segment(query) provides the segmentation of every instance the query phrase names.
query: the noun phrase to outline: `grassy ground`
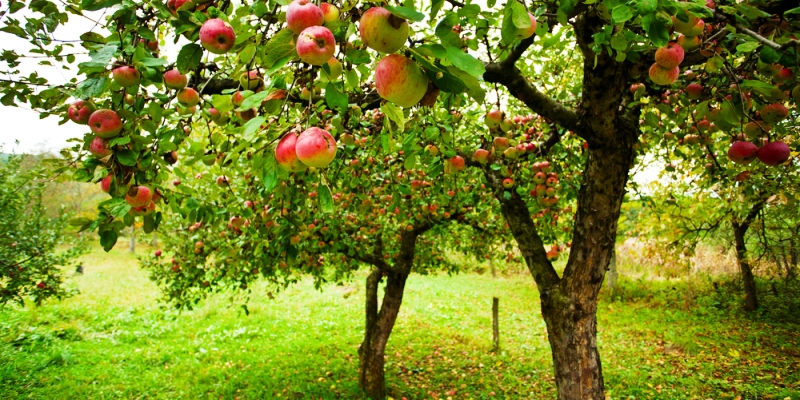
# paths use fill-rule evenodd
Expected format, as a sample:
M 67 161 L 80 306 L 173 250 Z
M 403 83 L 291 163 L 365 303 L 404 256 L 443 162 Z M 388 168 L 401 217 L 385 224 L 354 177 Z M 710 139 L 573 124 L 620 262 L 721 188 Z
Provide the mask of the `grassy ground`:
M 331 286 L 315 292 L 310 279 L 270 300 L 263 290 L 256 289 L 247 316 L 224 296 L 213 298 L 194 311 L 181 314 L 158 307 L 159 291 L 138 268 L 133 258 L 121 246 L 107 255 L 96 249 L 85 257 L 86 274 L 72 279 L 82 293 L 63 302 L 22 309 L 12 307 L 0 310 L 0 399 L 95 399 L 118 398 L 156 399 L 205 398 L 236 399 L 360 399 L 356 380 L 356 352 L 363 330 L 363 279 L 349 284 L 358 291 L 348 296 L 349 288 Z M 764 323 L 721 308 L 715 300 L 694 295 L 685 283 L 639 281 L 624 283 L 614 301 L 604 292 L 599 307 L 599 342 L 608 393 L 610 398 L 800 399 L 800 335 L 797 324 Z M 393 398 L 492 398 L 525 399 L 552 398 L 555 391 L 549 347 L 539 309 L 537 293 L 529 275 L 493 279 L 487 275 L 468 274 L 457 276 L 411 276 L 397 326 L 388 344 L 387 383 Z M 500 298 L 502 352 L 490 353 L 492 295 Z

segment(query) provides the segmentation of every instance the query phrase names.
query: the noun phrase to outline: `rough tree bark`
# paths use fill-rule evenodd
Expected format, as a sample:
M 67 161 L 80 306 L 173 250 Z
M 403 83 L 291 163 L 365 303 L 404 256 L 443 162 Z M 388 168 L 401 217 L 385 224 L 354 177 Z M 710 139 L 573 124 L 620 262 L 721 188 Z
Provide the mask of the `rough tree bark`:
M 741 222 L 734 220 L 731 223 L 734 233 L 734 237 L 737 262 L 739 266 L 745 294 L 744 301 L 744 307 L 745 311 L 755 311 L 758 307 L 757 295 L 754 277 L 751 266 L 747 259 L 747 250 L 745 236 L 750 226 L 765 205 L 765 201 L 762 199 L 754 204 L 747 215 Z
M 614 248 L 618 219 L 630 168 L 634 159 L 633 147 L 639 136 L 638 107 L 628 110 L 624 105 L 627 100 L 626 88 L 648 67 L 643 64 L 618 63 L 605 52 L 596 54 L 592 51 L 592 35 L 602 29 L 603 22 L 594 9 L 590 9 L 575 17 L 573 24 L 578 44 L 584 57 L 583 95 L 580 105 L 573 111 L 543 94 L 527 81 L 515 64 L 530 43 L 524 40 L 504 61 L 487 65 L 484 80 L 502 84 L 518 99 L 534 111 L 563 127 L 573 131 L 588 142 L 589 149 L 579 194 L 571 251 L 563 276 L 559 277 L 548 258 L 524 200 L 513 191 L 508 195 L 501 190 L 500 175 L 485 169 L 487 177 L 494 187 L 505 218 L 539 290 L 543 316 L 547 326 L 552 353 L 559 399 L 605 399 L 601 362 L 596 343 L 596 313 L 597 297 Z M 539 151 L 544 154 L 558 142 L 559 134 L 555 131 Z

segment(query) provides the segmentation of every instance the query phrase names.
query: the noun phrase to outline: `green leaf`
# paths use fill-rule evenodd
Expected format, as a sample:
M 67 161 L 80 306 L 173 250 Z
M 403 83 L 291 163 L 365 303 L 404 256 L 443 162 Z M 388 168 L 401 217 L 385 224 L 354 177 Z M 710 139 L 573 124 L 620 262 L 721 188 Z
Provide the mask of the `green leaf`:
M 451 67 L 446 71 L 445 76 L 451 73 L 454 79 L 458 80 L 462 84 L 463 84 L 466 91 L 469 96 L 479 103 L 483 103 L 486 92 L 481 85 L 477 78 L 459 69 Z
M 419 22 L 423 20 L 425 16 L 421 13 L 412 8 L 404 7 L 397 7 L 385 5 L 383 7 L 389 11 L 395 16 L 400 18 Z
M 282 29 L 271 38 L 264 48 L 264 61 L 262 67 L 269 69 L 279 60 L 288 57 L 287 61 L 297 57 L 295 45 L 293 45 L 293 32 L 287 29 Z
M 100 233 L 100 242 L 103 247 L 104 251 L 109 252 L 113 248 L 116 243 L 118 238 L 118 234 L 115 230 L 111 229 L 112 230 L 105 230 Z
M 612 20 L 617 24 L 625 22 L 629 20 L 633 17 L 633 13 L 631 8 L 623 4 L 616 7 L 612 10 Z
M 531 24 L 530 18 L 527 9 L 520 3 L 516 1 L 510 2 L 511 18 L 513 23 L 516 28 L 521 29 L 526 29 L 530 28 Z
M 435 20 L 438 13 L 441 9 L 444 3 L 444 0 L 432 0 L 431 10 L 430 15 L 430 20 Z
M 655 47 L 665 47 L 669 41 L 669 34 L 667 24 L 654 15 L 647 15 L 641 19 L 643 27 L 648 34 L 648 36 Z
M 800 15 L 800 7 L 796 7 L 787 11 L 783 14 L 784 16 L 789 15 Z
M 770 64 L 779 62 L 781 58 L 781 53 L 770 47 L 764 45 L 759 53 L 759 58 L 762 62 Z
M 74 226 L 82 226 L 88 223 L 92 222 L 92 220 L 88 218 L 84 217 L 77 217 L 69 220 L 69 225 Z
M 80 83 L 77 88 L 74 97 L 82 99 L 90 99 L 100 97 L 106 90 L 110 83 L 108 77 L 100 77 L 98 78 L 90 78 Z
M 637 5 L 638 13 L 643 15 L 653 13 L 657 10 L 658 2 L 657 0 L 638 0 Z
M 137 30 L 137 32 L 141 37 L 150 41 L 155 41 L 156 39 L 154 32 L 145 26 L 140 26 Z
M 151 233 L 155 228 L 155 214 L 148 214 L 143 217 L 143 229 L 145 233 Z
M 325 94 L 325 98 L 326 102 L 330 108 L 343 112 L 347 109 L 348 105 L 348 97 L 339 89 L 339 85 L 333 82 L 329 82 L 326 87 Z
M 85 11 L 95 11 L 100 10 L 104 8 L 108 8 L 116 5 L 122 3 L 122 0 L 81 0 L 81 9 Z
M 392 123 L 387 125 L 390 131 L 395 131 L 402 132 L 405 127 L 405 117 L 402 108 L 392 103 L 388 102 L 381 106 L 381 110 L 385 115 L 388 119 Z
M 485 71 L 483 63 L 467 53 L 466 53 L 455 47 L 447 46 L 446 48 L 448 59 L 454 66 L 476 77 L 482 77 Z
M 137 154 L 131 150 L 127 149 L 123 149 L 116 152 L 115 151 L 115 155 L 120 164 L 127 166 L 136 166 L 137 160 Z
M 263 90 L 263 91 L 253 94 L 244 99 L 244 100 L 239 108 L 241 110 L 249 110 L 253 108 L 261 105 L 261 104 L 267 97 L 271 93 L 267 90 Z
M 320 209 L 325 213 L 330 213 L 334 211 L 334 204 L 332 196 L 329 188 L 325 185 L 319 185 L 318 189 L 319 203 Z
M 199 45 L 191 43 L 184 46 L 179 52 L 177 60 L 177 67 L 182 74 L 192 71 L 197 68 L 201 61 L 203 54 L 203 48 Z
M 244 126 L 242 135 L 246 141 L 251 141 L 255 139 L 255 135 L 259 130 L 261 126 L 266 120 L 266 116 L 258 116 L 248 121 Z
M 748 53 L 753 51 L 757 49 L 760 45 L 760 43 L 755 41 L 750 41 L 737 45 L 736 50 L 737 50 L 737 54 L 744 53 Z
M 611 37 L 611 39 L 610 43 L 612 48 L 618 51 L 625 51 L 627 47 L 628 43 L 628 42 L 624 35 L 620 33 L 618 33 Z

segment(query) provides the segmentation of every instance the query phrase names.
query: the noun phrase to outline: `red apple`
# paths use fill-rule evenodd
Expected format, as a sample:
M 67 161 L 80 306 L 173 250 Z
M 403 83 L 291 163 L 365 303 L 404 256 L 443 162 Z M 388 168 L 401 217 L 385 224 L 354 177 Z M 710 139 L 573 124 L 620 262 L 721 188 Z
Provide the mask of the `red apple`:
M 509 189 L 513 187 L 514 185 L 514 180 L 511 178 L 505 178 L 502 183 L 504 188 Z
M 163 79 L 166 87 L 175 90 L 179 90 L 185 88 L 188 83 L 188 77 L 185 75 L 180 73 L 178 69 L 174 68 L 164 73 Z
M 314 26 L 319 26 L 323 24 L 324 20 L 324 16 L 323 11 L 312 2 L 305 0 L 296 0 L 289 4 L 286 15 L 287 28 L 296 34 L 300 33 L 307 28 Z
M 482 149 L 477 149 L 474 154 L 473 157 L 476 161 L 482 164 L 487 164 L 489 161 L 490 152 L 488 150 Z
M 757 155 L 760 161 L 766 165 L 771 166 L 775 166 L 785 163 L 790 157 L 790 149 L 788 145 L 781 141 L 774 141 L 766 144 L 759 149 Z
M 655 62 L 664 69 L 672 69 L 680 65 L 684 58 L 684 49 L 675 42 L 670 42 L 664 47 L 657 50 L 655 54 Z
M 161 250 L 157 250 L 154 252 L 154 256 L 156 257 L 160 257 L 162 255 L 162 251 Z
M 79 100 L 69 106 L 68 111 L 68 115 L 69 119 L 78 124 L 87 124 L 92 113 L 96 111 L 96 107 L 92 102 L 83 100 Z
M 299 135 L 296 140 L 295 147 L 296 156 L 300 161 L 307 166 L 322 168 L 328 166 L 335 158 L 337 147 L 334 138 L 325 130 L 315 127 L 311 127 Z
M 784 120 L 788 115 L 788 111 L 785 106 L 779 103 L 773 103 L 775 104 L 770 104 L 763 107 L 760 112 L 761 113 L 761 117 L 766 123 L 771 124 L 776 124 Z
M 395 53 L 402 48 L 408 37 L 408 22 L 391 14 L 388 10 L 382 7 L 372 7 L 363 14 L 359 22 L 360 35 L 363 43 L 374 50 L 384 53 Z
M 191 107 L 196 106 L 200 102 L 200 98 L 199 93 L 195 89 L 191 88 L 182 88 L 177 94 L 177 100 L 182 106 L 187 107 Z
M 685 91 L 690 99 L 699 99 L 702 95 L 703 90 L 703 86 L 697 83 L 692 83 L 688 85 L 687 85 L 685 89 Z
M 297 136 L 295 132 L 288 132 L 280 141 L 276 147 L 275 152 L 275 156 L 279 166 L 290 172 L 298 172 L 306 169 L 308 167 L 300 161 L 296 153 L 296 148 Z
M 125 197 L 126 202 L 133 207 L 139 207 L 148 205 L 152 200 L 153 193 L 151 189 L 145 186 L 132 186 L 129 190 Z
M 111 184 L 113 180 L 114 176 L 112 173 L 108 173 L 106 177 L 101 180 L 100 184 L 101 190 L 107 193 L 109 192 Z
M 504 137 L 495 137 L 493 140 L 493 144 L 497 151 L 503 151 L 508 148 L 509 148 L 510 144 L 508 139 Z
M 94 156 L 101 159 L 113 153 L 108 147 L 107 141 L 103 138 L 96 136 L 90 144 L 89 148 L 89 152 Z
M 670 85 L 676 81 L 678 77 L 681 69 L 677 66 L 672 69 L 666 69 L 661 67 L 658 63 L 654 63 L 651 67 L 649 71 L 649 75 L 651 80 L 655 83 L 659 85 Z
M 204 22 L 200 29 L 199 34 L 200 40 L 203 47 L 210 52 L 216 54 L 223 54 L 228 52 L 235 45 L 235 33 L 230 24 L 223 20 L 215 17 Z
M 732 161 L 739 164 L 748 164 L 754 160 L 759 150 L 755 144 L 749 142 L 741 141 L 735 141 L 730 147 L 728 151 L 728 158 Z
M 320 8 L 323 14 L 324 18 L 324 22 L 326 23 L 338 20 L 340 15 L 340 10 L 335 6 L 326 2 L 320 3 Z
M 122 129 L 123 125 L 121 120 L 115 111 L 108 109 L 100 109 L 92 113 L 88 121 L 88 124 L 91 130 L 98 136 L 104 138 L 108 138 L 116 136 Z
M 322 26 L 313 26 L 305 29 L 301 32 L 297 40 L 296 48 L 298 55 L 302 61 L 312 65 L 322 65 L 328 62 L 335 52 L 335 40 L 333 34 L 329 29 Z
M 128 87 L 137 85 L 139 81 L 140 77 L 138 70 L 134 67 L 128 66 L 122 66 L 115 68 L 112 72 L 113 79 L 115 83 L 122 87 Z
M 397 54 L 392 54 L 385 57 L 379 61 L 375 71 L 375 82 L 378 93 L 381 97 L 402 107 L 410 107 L 416 105 L 424 96 L 427 91 L 428 85 L 428 79 L 419 66 L 412 60 L 404 56 Z
M 465 160 L 460 156 L 456 155 L 448 160 L 450 166 L 452 170 L 457 171 L 461 171 L 465 169 Z

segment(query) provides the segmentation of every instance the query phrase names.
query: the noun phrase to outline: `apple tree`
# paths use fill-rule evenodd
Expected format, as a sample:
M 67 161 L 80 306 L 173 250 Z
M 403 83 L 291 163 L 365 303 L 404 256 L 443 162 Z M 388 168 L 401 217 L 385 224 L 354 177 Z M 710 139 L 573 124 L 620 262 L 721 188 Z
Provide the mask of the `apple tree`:
M 502 215 L 539 289 L 560 399 L 604 398 L 604 384 L 596 339 L 596 300 L 613 250 L 620 208 L 637 151 L 650 146 L 671 147 L 653 136 L 677 126 L 686 130 L 689 142 L 716 143 L 737 135 L 736 128 L 754 122 L 757 153 L 771 167 L 791 169 L 791 146 L 797 146 L 791 126 L 800 89 L 796 89 L 798 8 L 792 0 L 734 3 L 634 0 L 519 2 L 405 1 L 396 5 L 353 2 L 317 5 L 306 0 L 237 2 L 208 0 L 161 1 L 87 0 L 61 3 L 40 0 L 10 3 L 1 31 L 29 40 L 32 52 L 47 57 L 42 63 L 77 66 L 77 77 L 65 85 L 52 85 L 37 73 L 22 73 L 18 66 L 29 55 L 7 50 L 0 57 L 9 67 L 9 78 L 0 82 L 2 104 L 26 103 L 40 112 L 87 125 L 87 134 L 72 149 L 75 180 L 99 182 L 112 197 L 100 205 L 98 218 L 82 226 L 97 231 L 106 250 L 114 246 L 120 230 L 141 218 L 147 231 L 159 228 L 168 209 L 200 224 L 197 235 L 206 222 L 218 228 L 223 215 L 237 229 L 263 209 L 243 209 L 245 200 L 269 207 L 254 228 L 270 242 L 208 240 L 214 256 L 205 257 L 206 241 L 177 255 L 178 269 L 192 278 L 174 294 L 248 278 L 193 267 L 228 259 L 231 252 L 259 250 L 311 268 L 320 260 L 302 256 L 298 248 L 347 246 L 346 257 L 364 257 L 382 246 L 393 262 L 386 270 L 413 263 L 403 247 L 437 219 L 408 212 L 407 221 L 366 220 L 382 181 L 391 199 L 440 205 L 457 178 L 485 192 L 473 195 L 473 205 L 454 208 L 449 214 Z M 167 183 L 182 165 L 218 163 L 216 192 L 175 190 Z M 415 199 L 388 164 L 402 160 L 403 179 L 421 169 L 430 178 L 431 194 Z M 76 42 L 62 42 L 53 36 L 59 26 L 81 15 L 97 23 Z M 387 163 L 340 175 L 357 139 L 362 160 Z M 313 207 L 336 214 L 334 194 L 348 205 L 329 227 Z M 565 270 L 560 275 L 551 264 L 565 242 L 571 245 Z M 255 186 L 252 198 L 237 197 L 239 183 L 248 173 Z M 364 207 L 348 229 L 346 216 L 357 201 Z M 376 230 L 362 245 L 349 229 Z M 338 236 L 338 241 L 317 232 L 315 219 Z M 365 387 L 371 397 L 383 397 L 382 383 Z M 265 274 L 287 281 L 291 275 L 270 268 Z M 89 59 L 78 60 L 71 49 L 88 49 Z M 502 112 L 525 107 L 516 121 Z M 658 102 L 662 94 L 683 107 Z M 744 158 L 752 157 L 752 146 L 744 145 Z M 688 160 L 693 154 L 672 151 L 674 155 Z M 375 125 L 360 119 L 369 111 Z

